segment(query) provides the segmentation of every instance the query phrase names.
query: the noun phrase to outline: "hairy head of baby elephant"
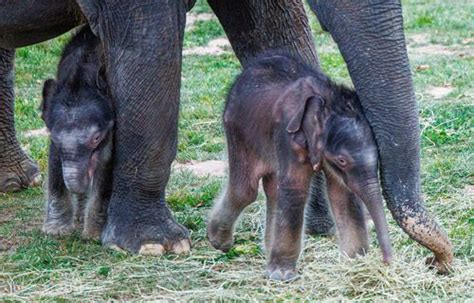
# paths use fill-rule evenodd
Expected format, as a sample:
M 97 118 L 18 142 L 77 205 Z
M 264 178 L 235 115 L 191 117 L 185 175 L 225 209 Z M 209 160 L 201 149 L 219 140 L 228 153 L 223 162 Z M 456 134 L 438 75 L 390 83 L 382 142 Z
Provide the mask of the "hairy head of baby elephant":
M 62 171 L 66 187 L 73 193 L 85 193 L 96 168 L 101 153 L 104 149 L 104 145 L 109 143 L 114 121 L 113 117 L 112 104 L 105 90 L 101 86 L 101 77 L 99 69 L 93 41 L 88 41 L 88 44 L 79 46 L 69 44 L 64 53 L 58 69 L 58 81 L 50 79 L 45 82 L 43 94 L 42 116 L 50 132 L 52 141 L 59 153 L 62 163 Z M 72 53 L 67 52 L 69 48 Z
M 378 159 L 377 148 L 369 125 L 364 115 L 356 93 L 350 89 L 334 84 L 323 74 L 288 56 L 270 54 L 259 58 L 249 65 L 237 79 L 229 94 L 224 114 L 224 120 L 229 156 L 229 183 L 224 193 L 211 212 L 208 229 L 208 236 L 213 246 L 225 251 L 233 244 L 233 235 L 234 222 L 245 207 L 256 199 L 259 182 L 261 178 L 267 199 L 267 213 L 265 233 L 265 248 L 267 256 L 267 272 L 270 278 L 286 280 L 296 277 L 296 262 L 300 252 L 305 203 L 308 193 L 310 179 L 314 171 L 323 169 L 327 178 L 328 192 L 332 210 L 337 225 L 341 250 L 350 257 L 367 252 L 369 242 L 365 222 L 364 203 L 375 223 L 378 238 L 386 263 L 391 259 L 391 250 L 383 208 L 378 175 Z
M 57 80 L 50 79 L 45 82 L 43 92 L 42 117 L 50 133 L 51 140 L 49 162 L 49 183 L 47 211 L 44 229 L 47 233 L 56 234 L 64 234 L 74 228 L 71 197 L 76 195 L 79 200 L 92 200 L 92 202 L 78 202 L 79 213 L 86 209 L 84 226 L 85 232 L 98 235 L 103 218 L 99 218 L 97 212 L 105 213 L 103 202 L 110 191 L 108 187 L 110 182 L 110 162 L 112 154 L 112 140 L 114 120 L 113 104 L 108 94 L 103 70 L 102 55 L 99 39 L 94 36 L 87 26 L 75 35 L 65 48 L 58 67 Z M 94 224 L 100 227 L 95 228 Z

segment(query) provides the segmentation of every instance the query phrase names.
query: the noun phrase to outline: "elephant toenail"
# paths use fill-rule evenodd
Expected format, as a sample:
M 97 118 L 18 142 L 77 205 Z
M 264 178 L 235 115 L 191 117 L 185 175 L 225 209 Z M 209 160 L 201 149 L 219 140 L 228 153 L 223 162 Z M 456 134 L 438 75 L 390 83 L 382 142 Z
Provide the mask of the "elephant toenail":
M 142 255 L 157 256 L 162 255 L 165 251 L 165 249 L 163 245 L 159 244 L 145 244 L 143 245 L 142 245 L 139 251 L 139 254 Z
M 184 239 L 180 241 L 173 245 L 172 252 L 173 252 L 177 254 L 185 254 L 189 252 L 191 247 L 190 242 L 188 239 Z

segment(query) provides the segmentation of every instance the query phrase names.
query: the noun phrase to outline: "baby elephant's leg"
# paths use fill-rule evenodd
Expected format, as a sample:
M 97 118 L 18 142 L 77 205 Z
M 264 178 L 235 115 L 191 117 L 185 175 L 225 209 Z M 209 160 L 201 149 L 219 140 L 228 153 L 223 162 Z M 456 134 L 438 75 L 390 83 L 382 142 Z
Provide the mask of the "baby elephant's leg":
M 71 195 L 64 183 L 62 173 L 62 166 L 56 150 L 52 144 L 50 150 L 48 180 L 48 195 L 46 207 L 45 218 L 42 230 L 44 233 L 54 235 L 65 235 L 71 233 L 74 229 L 73 206 L 71 200 Z
M 74 208 L 74 225 L 76 230 L 82 230 L 84 225 L 84 217 L 85 209 L 87 201 L 87 196 L 84 194 L 79 194 L 74 198 L 76 198 L 73 204 Z
M 276 175 L 272 174 L 263 177 L 262 181 L 266 197 L 266 216 L 265 239 L 265 250 L 267 254 L 267 259 L 269 254 L 269 253 L 273 240 L 274 230 L 273 232 L 276 211 L 277 197 L 277 193 L 278 187 Z
M 258 190 L 258 183 L 259 177 L 253 169 L 256 165 L 245 165 L 250 163 L 245 160 L 232 162 L 229 159 L 229 181 L 227 187 L 219 199 L 215 204 L 210 213 L 207 231 L 207 235 L 209 240 L 214 247 L 225 252 L 229 250 L 233 244 L 233 233 L 235 221 L 246 206 L 255 201 Z
M 84 226 L 82 234 L 82 237 L 86 239 L 94 239 L 99 240 L 101 236 L 103 227 L 106 222 L 107 210 L 109 198 L 109 190 L 107 186 L 103 180 L 107 180 L 103 178 L 97 178 L 95 181 L 89 194 L 84 213 Z
M 102 199 L 89 199 L 85 211 L 84 224 L 84 228 L 82 233 L 82 237 L 86 239 L 94 239 L 99 240 L 101 236 L 102 230 L 106 220 L 106 211 L 103 207 L 103 203 Z
M 71 197 L 69 193 L 66 189 L 59 189 L 57 190 L 51 190 L 48 194 L 48 199 L 46 207 L 46 211 L 45 220 L 42 229 L 43 233 L 54 235 L 58 235 L 60 236 L 70 234 L 74 229 L 73 207 L 71 201 Z
M 339 240 L 339 245 L 342 252 L 352 258 L 356 256 L 357 254 L 362 255 L 367 252 L 369 244 L 365 216 L 365 209 L 362 201 L 358 198 L 343 185 L 341 184 L 331 176 L 328 180 L 328 194 L 334 217 L 336 222 Z
M 271 229 L 273 234 L 267 248 L 267 274 L 270 279 L 279 280 L 290 280 L 296 278 L 296 263 L 300 254 L 302 243 L 302 234 L 304 215 L 305 202 L 307 197 L 310 177 L 311 173 L 304 169 L 292 169 L 291 172 L 279 177 L 279 182 L 276 207 L 273 212 L 274 216 Z

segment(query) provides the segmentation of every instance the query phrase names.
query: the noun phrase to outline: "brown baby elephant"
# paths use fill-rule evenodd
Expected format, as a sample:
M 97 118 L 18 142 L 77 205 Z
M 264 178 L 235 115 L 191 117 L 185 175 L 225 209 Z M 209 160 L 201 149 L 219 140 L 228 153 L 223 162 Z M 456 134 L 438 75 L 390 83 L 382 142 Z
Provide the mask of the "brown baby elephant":
M 374 222 L 384 261 L 388 263 L 391 258 L 391 248 L 378 177 L 378 153 L 372 132 L 363 112 L 355 91 L 333 83 L 323 74 L 286 55 L 268 54 L 256 59 L 238 78 L 229 93 L 224 114 L 224 123 L 228 146 L 229 180 L 224 194 L 211 211 L 208 228 L 208 238 L 215 248 L 226 251 L 232 247 L 234 223 L 244 208 L 256 200 L 259 180 L 262 179 L 267 201 L 265 244 L 267 259 L 267 273 L 270 279 L 289 280 L 296 277 L 296 264 L 301 249 L 304 212 L 311 177 L 314 171 L 323 170 L 327 177 L 328 194 L 337 226 L 341 250 L 352 257 L 368 250 L 368 235 L 364 217 L 364 203 Z

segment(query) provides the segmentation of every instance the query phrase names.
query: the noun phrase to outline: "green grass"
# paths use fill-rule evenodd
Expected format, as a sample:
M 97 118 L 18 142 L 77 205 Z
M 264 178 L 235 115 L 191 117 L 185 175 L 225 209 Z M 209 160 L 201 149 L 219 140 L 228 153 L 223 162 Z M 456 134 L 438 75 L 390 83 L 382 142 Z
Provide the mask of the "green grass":
M 413 77 L 419 103 L 422 152 L 422 187 L 427 208 L 446 229 L 455 249 L 454 272 L 448 276 L 439 276 L 425 268 L 423 261 L 429 252 L 409 239 L 393 221 L 389 220 L 389 229 L 396 257 L 391 267 L 382 266 L 372 230 L 372 249 L 366 257 L 353 260 L 342 259 L 333 238 L 308 238 L 299 264 L 301 279 L 289 284 L 268 281 L 263 277 L 265 255 L 261 247 L 264 215 L 263 195 L 245 213 L 236 229 L 236 245 L 225 255 L 209 247 L 205 234 L 207 212 L 223 184 L 223 178 L 195 176 L 191 171 L 172 172 L 167 192 L 167 199 L 177 219 L 190 230 L 194 248 L 188 256 L 141 257 L 104 249 L 99 242 L 82 240 L 78 234 L 59 238 L 45 236 L 40 231 L 44 205 L 44 192 L 40 187 L 13 194 L 0 194 L 0 248 L 3 240 L 10 249 L 0 252 L 0 300 L 27 301 L 60 301 L 157 299 L 168 300 L 331 300 L 380 301 L 393 300 L 416 301 L 462 301 L 474 299 L 473 237 L 474 233 L 474 72 L 473 42 L 474 23 L 468 22 L 474 14 L 474 6 L 466 1 L 437 1 L 403 0 L 406 35 L 409 42 Z M 179 139 L 177 160 L 181 162 L 225 159 L 225 149 L 221 115 L 227 90 L 240 69 L 238 61 L 232 53 L 218 56 L 185 56 L 183 62 Z M 43 127 L 38 111 L 43 80 L 54 76 L 58 58 L 68 34 L 52 41 L 17 50 L 16 79 L 17 83 L 16 124 L 24 148 L 38 161 L 44 173 L 47 166 L 47 138 L 25 138 L 26 131 Z M 314 16 L 309 16 L 322 67 L 334 80 L 351 84 L 346 66 L 329 34 L 322 31 Z M 185 35 L 185 48 L 204 46 L 211 40 L 225 35 L 217 20 L 197 22 L 192 30 Z M 454 51 L 452 55 L 415 52 L 420 45 L 439 45 Z M 441 99 L 435 99 L 429 94 L 431 87 L 452 85 L 453 91 Z M 192 13 L 211 13 L 205 1 L 198 1 Z M 410 39 L 421 34 L 428 38 L 420 44 Z M 416 69 L 428 65 L 428 69 Z
M 185 35 L 185 39 L 183 44 L 185 48 L 188 48 L 198 46 L 203 46 L 207 44 L 211 40 L 215 38 L 223 36 L 224 34 L 223 28 L 217 20 L 212 20 L 208 21 L 196 21 L 194 28 Z
M 179 126 L 178 160 L 202 160 L 215 159 L 218 154 L 224 152 L 224 140 L 221 114 L 223 110 L 226 92 L 233 80 L 239 72 L 240 66 L 234 55 L 222 55 L 217 58 L 210 56 L 199 56 L 185 57 L 182 74 L 183 79 L 182 86 L 181 113 L 180 115 Z

